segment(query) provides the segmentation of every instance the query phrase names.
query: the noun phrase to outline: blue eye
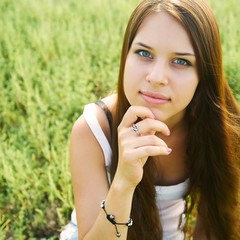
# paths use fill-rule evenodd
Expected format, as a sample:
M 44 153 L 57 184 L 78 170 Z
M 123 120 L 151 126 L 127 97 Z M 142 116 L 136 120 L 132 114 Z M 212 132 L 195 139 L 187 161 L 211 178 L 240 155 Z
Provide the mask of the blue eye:
M 153 57 L 148 51 L 144 50 L 139 50 L 135 52 L 142 57 L 147 58 L 151 58 L 152 60 Z
M 192 65 L 189 61 L 182 59 L 178 58 L 180 59 L 175 59 L 174 62 L 175 63 L 179 65 L 186 66 L 191 66 Z

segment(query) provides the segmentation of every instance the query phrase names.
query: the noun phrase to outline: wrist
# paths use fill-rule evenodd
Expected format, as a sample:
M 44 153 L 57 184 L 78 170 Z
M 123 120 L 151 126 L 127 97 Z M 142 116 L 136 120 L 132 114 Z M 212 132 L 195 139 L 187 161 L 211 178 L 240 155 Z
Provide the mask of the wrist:
M 128 221 L 124 223 L 122 222 L 116 222 L 115 219 L 115 215 L 111 214 L 108 213 L 105 208 L 105 201 L 104 199 L 101 203 L 101 207 L 104 211 L 106 215 L 107 220 L 112 224 L 114 225 L 116 232 L 116 237 L 121 237 L 121 233 L 118 231 L 118 227 L 117 227 L 118 225 L 122 226 L 126 226 L 129 227 L 133 225 L 133 220 L 129 217 Z
M 133 195 L 134 191 L 135 191 L 136 185 L 128 182 L 129 181 L 126 181 L 124 177 L 121 176 L 116 173 L 116 174 L 112 182 L 111 187 L 114 191 L 124 194 L 128 194 Z

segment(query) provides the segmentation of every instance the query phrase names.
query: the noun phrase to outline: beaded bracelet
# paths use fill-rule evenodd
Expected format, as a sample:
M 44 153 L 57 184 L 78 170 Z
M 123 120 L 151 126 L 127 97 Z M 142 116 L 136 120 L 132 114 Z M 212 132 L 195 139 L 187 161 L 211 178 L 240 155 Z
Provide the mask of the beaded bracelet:
M 100 207 L 101 205 L 101 207 L 104 211 L 106 215 L 107 220 L 112 223 L 115 227 L 116 232 L 116 236 L 119 237 L 121 236 L 120 232 L 118 230 L 117 225 L 123 225 L 128 226 L 128 227 L 133 225 L 133 221 L 130 217 L 127 223 L 119 223 L 115 221 L 115 216 L 112 214 L 108 214 L 105 208 L 105 201 L 104 199 L 101 203 Z

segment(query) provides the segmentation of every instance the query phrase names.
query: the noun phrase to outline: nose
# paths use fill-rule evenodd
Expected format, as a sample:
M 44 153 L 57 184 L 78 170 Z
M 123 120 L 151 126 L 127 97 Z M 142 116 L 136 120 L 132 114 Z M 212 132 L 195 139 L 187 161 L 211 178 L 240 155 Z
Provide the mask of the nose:
M 167 74 L 168 68 L 165 62 L 163 61 L 157 61 L 159 62 L 155 62 L 149 67 L 149 71 L 146 78 L 148 82 L 154 85 L 167 85 L 168 83 L 168 78 Z

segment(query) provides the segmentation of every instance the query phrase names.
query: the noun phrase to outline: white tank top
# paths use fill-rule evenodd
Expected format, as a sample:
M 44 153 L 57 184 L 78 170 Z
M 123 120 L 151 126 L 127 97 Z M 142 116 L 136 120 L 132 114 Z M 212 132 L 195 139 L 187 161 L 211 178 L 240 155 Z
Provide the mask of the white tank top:
M 156 191 L 157 199 L 156 199 L 163 231 L 163 240 L 184 240 L 184 234 L 182 230 L 184 226 L 185 222 L 185 217 L 184 212 L 186 203 L 183 197 L 187 191 L 189 179 L 184 182 L 176 185 L 168 186 L 155 186 Z M 96 115 L 97 108 L 95 103 L 91 103 L 86 105 L 84 109 L 83 115 L 86 121 L 97 140 L 103 152 L 105 160 L 105 164 L 107 171 L 111 162 L 112 151 L 108 141 L 100 125 L 97 120 Z M 76 224 L 76 214 L 74 209 L 71 217 L 71 221 Z

